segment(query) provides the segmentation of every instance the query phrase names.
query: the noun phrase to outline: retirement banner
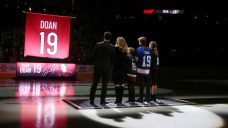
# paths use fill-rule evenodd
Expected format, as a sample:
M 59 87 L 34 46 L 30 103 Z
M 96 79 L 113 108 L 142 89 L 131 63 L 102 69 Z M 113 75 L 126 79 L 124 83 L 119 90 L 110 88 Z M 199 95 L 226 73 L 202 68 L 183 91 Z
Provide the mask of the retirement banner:
M 36 13 L 26 13 L 26 24 L 25 37 L 25 41 L 24 56 L 31 56 L 47 58 L 65 59 L 69 56 L 69 52 L 70 34 L 70 17 L 68 16 L 64 16 L 52 15 Z

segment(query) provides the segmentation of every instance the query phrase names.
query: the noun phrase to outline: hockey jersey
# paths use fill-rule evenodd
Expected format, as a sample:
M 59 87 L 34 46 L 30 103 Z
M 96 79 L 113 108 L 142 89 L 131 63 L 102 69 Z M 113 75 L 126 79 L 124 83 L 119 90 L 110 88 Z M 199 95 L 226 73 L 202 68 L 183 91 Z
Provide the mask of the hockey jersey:
M 127 74 L 128 80 L 132 81 L 136 81 L 136 64 L 135 57 L 133 55 L 129 54 L 127 56 Z
M 152 60 L 152 55 L 151 50 L 147 47 L 139 47 L 136 49 L 135 58 L 136 56 L 136 61 L 137 73 L 143 75 L 149 75 L 150 73 L 151 64 Z

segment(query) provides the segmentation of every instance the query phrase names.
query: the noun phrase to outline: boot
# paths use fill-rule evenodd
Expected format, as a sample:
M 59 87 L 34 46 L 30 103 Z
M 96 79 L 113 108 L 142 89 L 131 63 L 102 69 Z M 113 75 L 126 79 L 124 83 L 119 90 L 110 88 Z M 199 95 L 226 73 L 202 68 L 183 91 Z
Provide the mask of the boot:
M 118 92 L 119 94 L 118 88 L 119 87 L 115 86 L 115 95 L 116 99 L 115 103 L 117 103 L 118 99 Z
M 119 99 L 119 103 L 123 103 L 122 102 L 123 97 L 122 99 L 124 91 L 124 86 L 120 86 Z
M 134 90 L 134 86 L 135 85 L 132 84 L 128 85 L 128 102 L 135 102 L 135 97 Z
M 116 104 L 120 102 L 120 87 L 119 86 L 115 86 L 115 90 L 116 100 L 115 102 Z
M 151 101 L 156 101 L 156 95 L 154 94 L 152 94 L 150 100 Z

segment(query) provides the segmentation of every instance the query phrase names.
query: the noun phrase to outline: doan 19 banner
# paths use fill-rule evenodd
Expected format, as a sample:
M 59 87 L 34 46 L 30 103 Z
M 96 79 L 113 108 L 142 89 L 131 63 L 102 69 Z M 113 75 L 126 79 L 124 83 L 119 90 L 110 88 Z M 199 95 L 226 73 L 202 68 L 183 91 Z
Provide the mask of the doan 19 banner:
M 70 30 L 70 17 L 68 16 L 64 16 L 52 15 L 36 13 L 26 13 L 26 26 L 25 41 L 24 56 L 31 56 L 47 58 L 51 58 L 64 59 L 68 57 L 69 56 Z

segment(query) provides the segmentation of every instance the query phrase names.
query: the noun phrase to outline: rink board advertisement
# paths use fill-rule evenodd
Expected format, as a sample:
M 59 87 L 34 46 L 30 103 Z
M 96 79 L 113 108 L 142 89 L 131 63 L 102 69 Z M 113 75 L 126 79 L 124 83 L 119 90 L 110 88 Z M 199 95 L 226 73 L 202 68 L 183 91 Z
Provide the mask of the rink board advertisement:
M 0 63 L 0 74 L 16 73 L 14 72 L 16 72 L 16 64 L 14 63 Z
M 26 23 L 25 38 L 25 42 L 24 57 L 29 56 L 39 57 L 48 58 L 66 59 L 69 55 L 70 34 L 70 17 L 68 16 L 64 16 L 52 15 L 36 13 L 26 13 Z
M 17 62 L 16 65 L 16 76 L 19 77 L 73 77 L 75 76 L 76 66 L 75 64 L 65 63 L 40 63 L 22 62 Z

